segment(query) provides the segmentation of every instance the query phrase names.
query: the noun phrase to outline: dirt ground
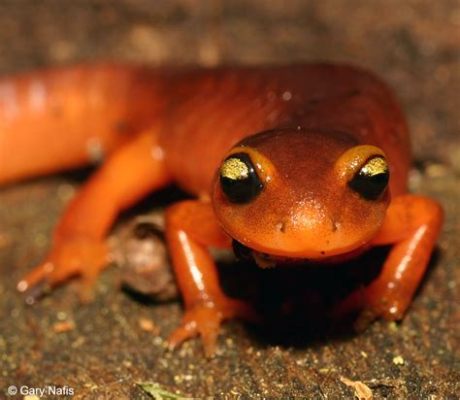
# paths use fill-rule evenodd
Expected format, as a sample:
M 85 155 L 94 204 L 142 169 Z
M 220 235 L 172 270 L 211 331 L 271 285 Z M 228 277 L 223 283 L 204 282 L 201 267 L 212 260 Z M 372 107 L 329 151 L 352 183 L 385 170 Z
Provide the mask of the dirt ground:
M 276 339 L 265 332 L 234 321 L 224 326 L 216 358 L 204 359 L 199 341 L 189 341 L 176 352 L 167 351 L 163 340 L 179 322 L 181 314 L 180 302 L 158 305 L 138 299 L 119 289 L 119 272 L 115 267 L 105 272 L 97 284 L 95 302 L 80 306 L 73 285 L 61 288 L 34 307 L 26 306 L 14 287 L 19 278 L 45 255 L 52 227 L 75 189 L 81 184 L 81 178 L 67 174 L 30 181 L 0 189 L 0 398 L 24 398 L 5 395 L 10 385 L 38 388 L 50 385 L 74 389 L 74 395 L 48 398 L 100 399 L 151 399 L 136 383 L 145 382 L 156 383 L 167 391 L 197 398 L 209 397 L 340 399 L 358 396 L 348 380 L 364 382 L 376 399 L 458 399 L 460 395 L 460 310 L 459 305 L 460 261 L 460 125 L 460 3 L 456 0 L 382 0 L 268 1 L 258 0 L 214 1 L 84 0 L 72 1 L 50 0 L 0 0 L 0 74 L 46 66 L 104 59 L 162 65 L 197 64 L 204 65 L 285 63 L 316 60 L 343 61 L 369 67 L 393 85 L 405 108 L 413 135 L 414 169 L 411 178 L 412 190 L 437 198 L 445 207 L 446 223 L 430 268 L 406 318 L 401 324 L 378 322 L 362 333 L 339 334 L 329 331 L 316 334 L 310 325 L 303 342 Z

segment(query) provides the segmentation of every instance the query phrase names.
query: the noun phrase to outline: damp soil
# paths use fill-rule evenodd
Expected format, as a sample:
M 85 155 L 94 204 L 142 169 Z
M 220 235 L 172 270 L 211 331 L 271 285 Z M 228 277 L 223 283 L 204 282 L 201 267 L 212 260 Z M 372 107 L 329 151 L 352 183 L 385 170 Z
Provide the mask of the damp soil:
M 460 4 L 456 1 L 341 0 L 287 2 L 250 0 L 197 2 L 181 0 L 154 2 L 146 0 L 15 1 L 1 0 L 0 5 L 0 73 L 11 73 L 35 68 L 97 60 L 145 63 L 151 65 L 197 65 L 286 63 L 319 60 L 349 62 L 373 69 L 395 88 L 407 114 L 412 133 L 414 152 L 414 168 L 411 174 L 411 190 L 437 198 L 444 205 L 446 221 L 428 272 L 403 323 L 375 322 L 363 332 L 355 332 L 347 325 L 327 324 L 322 317 L 324 299 L 336 291 L 340 274 L 319 271 L 308 277 L 290 278 L 298 289 L 302 281 L 309 296 L 301 300 L 300 319 L 291 320 L 271 318 L 264 326 L 251 326 L 235 321 L 224 326 L 215 358 L 205 359 L 199 340 L 189 341 L 173 353 L 166 348 L 164 339 L 179 323 L 183 311 L 178 299 L 160 304 L 122 289 L 120 268 L 113 267 L 104 272 L 96 285 L 94 302 L 81 305 L 76 294 L 77 282 L 60 288 L 31 308 L 15 290 L 16 281 L 45 256 L 52 228 L 71 196 L 91 171 L 42 178 L 0 188 L 0 399 L 7 398 L 5 391 L 10 385 L 37 389 L 50 385 L 74 390 L 73 399 L 145 399 L 152 398 L 137 383 L 151 382 L 170 392 L 197 398 L 207 397 L 335 399 L 369 395 L 362 387 L 351 386 L 350 381 L 363 383 L 376 399 L 458 399 L 460 394 L 459 286 L 460 282 L 460 145 L 458 114 L 460 107 Z M 227 263 L 220 270 L 229 291 L 250 294 L 254 277 L 266 300 L 265 314 L 276 317 L 280 309 L 269 306 L 276 297 L 279 278 L 273 270 L 264 275 Z M 134 214 L 149 212 L 158 205 L 153 196 L 118 222 L 122 225 Z

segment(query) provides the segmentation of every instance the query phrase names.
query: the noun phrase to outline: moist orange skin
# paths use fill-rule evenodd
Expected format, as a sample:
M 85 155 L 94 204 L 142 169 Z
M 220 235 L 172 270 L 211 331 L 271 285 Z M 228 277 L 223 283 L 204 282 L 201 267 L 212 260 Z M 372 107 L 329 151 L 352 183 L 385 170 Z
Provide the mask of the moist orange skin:
M 410 161 L 409 136 L 404 118 L 390 90 L 372 74 L 349 66 L 312 64 L 295 66 L 174 70 L 112 65 L 90 65 L 35 72 L 0 79 L 0 185 L 31 177 L 79 166 L 104 159 L 104 163 L 70 203 L 55 230 L 52 246 L 46 259 L 18 283 L 18 290 L 31 294 L 44 285 L 52 287 L 75 275 L 80 275 L 85 283 L 84 296 L 90 296 L 90 287 L 106 263 L 105 237 L 118 213 L 150 192 L 173 182 L 198 198 L 174 204 L 166 212 L 166 235 L 178 282 L 185 304 L 185 315 L 181 325 L 169 338 L 171 347 L 196 334 L 201 334 L 207 355 L 213 354 L 221 320 L 234 317 L 255 318 L 250 307 L 223 294 L 218 282 L 214 262 L 208 250 L 209 246 L 228 247 L 234 239 L 257 251 L 280 257 L 303 258 L 338 262 L 375 245 L 393 244 L 380 276 L 364 290 L 352 296 L 348 303 L 362 307 L 367 318 L 401 319 L 408 306 L 424 272 L 442 224 L 442 209 L 434 200 L 405 193 Z M 223 194 L 217 178 L 221 161 L 230 154 L 242 151 L 249 154 L 265 184 L 261 194 L 247 204 L 232 204 Z M 390 167 L 389 190 L 373 201 L 363 199 L 347 185 L 367 157 L 384 155 Z

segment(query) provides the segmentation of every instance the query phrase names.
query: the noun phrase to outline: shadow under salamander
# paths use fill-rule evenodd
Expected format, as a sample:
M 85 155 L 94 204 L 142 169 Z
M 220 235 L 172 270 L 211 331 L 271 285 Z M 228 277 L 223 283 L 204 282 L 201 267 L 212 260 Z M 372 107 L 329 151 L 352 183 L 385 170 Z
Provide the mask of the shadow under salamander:
M 249 300 L 256 308 L 263 318 L 263 324 L 248 325 L 249 334 L 262 344 L 301 347 L 306 347 L 332 340 L 345 340 L 358 334 L 354 326 L 357 313 L 352 313 L 339 319 L 332 314 L 334 307 L 355 290 L 367 285 L 378 276 L 390 249 L 389 247 L 381 247 L 372 249 L 355 259 L 342 264 L 332 265 L 309 265 L 283 268 L 261 269 L 246 262 L 232 265 L 224 265 L 220 267 L 221 281 L 225 291 L 232 296 Z M 422 289 L 439 257 L 437 249 L 433 254 L 427 271 L 416 293 Z

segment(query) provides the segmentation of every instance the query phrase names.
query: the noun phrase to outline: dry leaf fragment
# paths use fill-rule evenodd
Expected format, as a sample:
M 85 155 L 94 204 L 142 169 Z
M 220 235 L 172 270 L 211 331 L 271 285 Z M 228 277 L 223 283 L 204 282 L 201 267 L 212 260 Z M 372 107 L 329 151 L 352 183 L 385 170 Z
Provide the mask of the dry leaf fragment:
M 356 398 L 359 400 L 372 400 L 373 398 L 373 394 L 371 389 L 361 381 L 353 381 L 341 376 L 340 378 L 341 382 L 348 386 L 352 387 L 354 389 Z
M 52 328 L 55 333 L 62 333 L 74 330 L 75 328 L 75 323 L 72 321 L 60 321 L 62 322 L 57 322 L 53 324 Z
M 191 398 L 189 397 L 185 397 L 179 394 L 173 393 L 163 388 L 160 384 L 152 382 L 141 382 L 136 385 L 141 387 L 143 391 L 147 393 L 155 400 L 186 400 Z

